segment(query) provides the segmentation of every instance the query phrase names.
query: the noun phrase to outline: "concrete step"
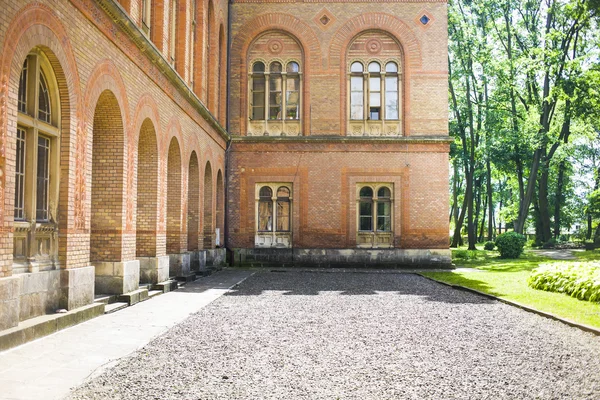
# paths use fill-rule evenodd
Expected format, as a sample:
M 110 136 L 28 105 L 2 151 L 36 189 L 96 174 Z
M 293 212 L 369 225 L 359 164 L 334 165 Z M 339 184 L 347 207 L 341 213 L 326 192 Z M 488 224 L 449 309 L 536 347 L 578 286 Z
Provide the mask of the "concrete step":
M 165 293 L 175 290 L 178 288 L 178 282 L 174 280 L 167 280 L 169 281 L 160 282 L 151 286 L 152 291 L 153 290 L 159 290 Z
M 148 289 L 144 288 L 140 289 L 117 296 L 119 302 L 125 302 L 129 305 L 133 305 L 148 298 Z
M 163 294 L 163 291 L 159 290 L 150 290 L 148 293 L 148 298 L 150 298 Z
M 182 282 L 186 283 L 188 282 L 192 282 L 196 280 L 196 275 L 195 273 L 191 273 L 186 275 L 176 276 L 175 278 L 178 282 Z
M 130 305 L 126 302 L 115 302 L 105 306 L 104 314 L 105 313 L 106 314 L 112 313 L 125 308 L 129 306 Z

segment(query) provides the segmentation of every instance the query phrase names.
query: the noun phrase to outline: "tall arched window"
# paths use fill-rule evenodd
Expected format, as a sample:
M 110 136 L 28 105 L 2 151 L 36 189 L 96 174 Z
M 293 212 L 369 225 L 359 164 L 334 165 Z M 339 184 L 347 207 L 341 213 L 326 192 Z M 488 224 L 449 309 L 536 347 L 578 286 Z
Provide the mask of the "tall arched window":
M 281 63 L 277 62 L 272 62 L 269 67 L 270 78 L 269 79 L 269 120 L 280 120 L 282 116 L 281 114 L 283 86 L 282 81 L 282 67 Z
M 55 219 L 58 197 L 58 167 L 60 128 L 60 105 L 56 83 L 50 63 L 42 53 L 35 52 L 27 56 L 23 64 L 19 83 L 16 139 L 14 211 L 15 226 L 13 258 L 16 272 L 26 272 L 33 264 L 42 269 L 53 268 L 56 258 L 56 246 L 55 239 L 56 223 Z
M 253 64 L 251 79 L 251 86 L 252 92 L 250 98 L 250 115 L 252 120 L 265 120 L 265 67 L 264 63 L 258 61 Z
M 386 33 L 378 31 L 371 31 L 357 36 L 348 48 L 348 62 L 347 66 L 348 82 L 348 135 L 361 136 L 395 136 L 402 134 L 401 93 L 401 66 L 402 52 L 399 45 L 395 39 Z
M 272 190 L 270 187 L 266 186 L 261 188 L 259 193 L 258 216 L 258 232 L 271 232 L 273 225 L 273 213 Z
M 170 59 L 171 63 L 175 63 L 177 42 L 177 29 L 178 15 L 177 17 L 178 11 L 178 0 L 171 0 L 171 6 L 170 13 L 171 11 L 170 17 L 171 15 L 170 22 L 170 47 L 169 51 Z
M 141 7 L 141 25 L 142 31 L 146 36 L 150 37 L 151 23 L 151 16 L 152 4 L 152 0 L 142 0 Z
M 286 70 L 287 74 L 286 85 L 286 94 L 285 98 L 286 104 L 286 112 L 285 117 L 286 119 L 295 120 L 299 119 L 300 91 L 300 85 L 299 64 L 292 61 L 287 64 Z
M 393 207 L 392 184 L 368 183 L 370 184 L 359 184 L 357 188 L 358 192 L 357 205 L 358 203 L 357 218 L 357 245 L 360 247 L 369 247 L 382 248 L 393 247 L 393 226 L 392 213 Z

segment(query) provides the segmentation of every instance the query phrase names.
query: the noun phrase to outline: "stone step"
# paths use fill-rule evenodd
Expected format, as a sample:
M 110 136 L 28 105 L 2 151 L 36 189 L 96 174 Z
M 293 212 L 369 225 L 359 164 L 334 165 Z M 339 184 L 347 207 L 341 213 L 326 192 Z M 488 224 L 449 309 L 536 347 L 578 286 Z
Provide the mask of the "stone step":
M 150 298 L 163 294 L 163 291 L 159 290 L 150 290 L 148 293 L 148 298 Z
M 111 303 L 113 303 L 117 301 L 117 295 L 101 294 L 96 294 L 94 298 L 94 303 L 102 304 L 106 304 L 107 305 Z
M 214 271 L 210 269 L 202 269 L 197 272 L 197 274 L 203 277 L 206 277 L 211 275 Z
M 151 286 L 152 290 L 159 290 L 165 293 L 175 290 L 178 288 L 178 282 L 174 280 L 167 280 L 169 281 L 160 282 Z
M 106 314 L 112 313 L 125 308 L 129 306 L 130 305 L 126 302 L 115 302 L 105 306 L 104 314 L 105 313 Z
M 125 302 L 129 305 L 133 305 L 148 298 L 148 289 L 140 289 L 123 294 L 118 296 L 118 302 Z

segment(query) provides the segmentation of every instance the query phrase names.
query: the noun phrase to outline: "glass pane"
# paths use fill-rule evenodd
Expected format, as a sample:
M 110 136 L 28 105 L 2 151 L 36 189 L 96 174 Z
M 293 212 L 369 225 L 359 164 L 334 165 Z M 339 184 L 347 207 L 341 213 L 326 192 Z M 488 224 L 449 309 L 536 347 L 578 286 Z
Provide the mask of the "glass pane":
M 370 120 L 380 120 L 380 108 L 378 107 L 371 107 L 369 110 L 369 116 Z
M 378 107 L 381 105 L 381 101 L 380 96 L 381 96 L 380 92 L 373 92 L 373 90 L 370 94 L 369 101 L 369 105 L 372 107 Z
M 387 217 L 377 217 L 377 231 L 390 232 L 391 230 L 391 218 Z
M 285 198 L 290 196 L 290 190 L 286 187 L 280 187 L 277 192 L 277 197 L 280 198 Z
M 351 119 L 354 120 L 363 120 L 364 118 L 364 113 L 362 104 L 358 104 L 360 105 L 352 105 L 351 108 Z
M 277 201 L 277 224 L 276 231 L 286 232 L 290 230 L 290 206 L 291 204 L 288 199 L 283 201 Z
M 38 141 L 37 176 L 36 201 L 36 219 L 44 221 L 48 219 L 48 200 L 49 178 L 49 157 L 50 143 L 49 139 L 39 136 Z
M 39 93 L 38 106 L 38 118 L 45 122 L 50 122 L 50 103 L 48 90 L 45 78 L 43 74 L 44 73 L 40 73 Z
M 270 65 L 270 72 L 273 73 L 278 73 L 282 72 L 282 67 L 281 63 L 277 62 L 272 62 Z
M 368 70 L 370 72 L 379 72 L 381 71 L 381 67 L 379 63 L 375 62 L 371 62 L 369 65 Z
M 272 208 L 272 202 L 270 199 L 267 201 L 262 201 L 264 200 L 259 201 L 258 231 L 268 232 L 272 231 L 272 223 L 273 219 Z
M 266 198 L 270 200 L 272 196 L 272 191 L 270 187 L 266 186 L 265 186 L 261 188 L 259 192 L 259 197 L 262 198 Z
M 270 91 L 273 92 L 280 92 L 282 89 L 282 81 L 281 76 L 277 75 L 275 76 L 270 78 Z
M 255 62 L 253 66 L 253 72 L 263 72 L 265 71 L 265 67 L 264 63 L 260 62 Z
M 351 77 L 351 91 L 355 92 L 358 91 L 362 92 L 363 88 L 363 78 L 361 77 Z
M 363 67 L 362 63 L 358 62 L 353 62 L 351 66 L 351 72 L 363 72 Z
M 383 187 L 379 189 L 377 193 L 378 198 L 389 198 L 391 197 L 391 193 L 388 187 Z
M 264 92 L 265 88 L 265 81 L 264 77 L 259 77 L 261 76 L 253 78 L 253 83 L 252 87 L 253 91 L 255 91 Z
M 386 92 L 386 100 L 385 98 L 386 106 L 386 120 L 395 120 L 399 119 L 398 100 L 398 92 Z
M 391 202 L 377 202 L 377 231 L 391 231 Z
M 265 118 L 265 108 L 256 106 L 257 107 L 253 107 L 252 112 L 252 119 L 255 120 L 264 120 Z
M 369 187 L 362 187 L 360 191 L 360 197 L 367 197 L 371 198 L 373 195 L 373 190 Z
M 19 84 L 18 99 L 18 109 L 20 112 L 27 113 L 26 99 L 27 101 L 27 80 L 28 60 L 26 59 L 23 65 L 23 68 L 21 72 Z
M 381 89 L 381 81 L 380 77 L 372 77 L 370 78 L 369 79 L 369 88 L 371 92 L 375 91 L 379 92 Z
M 296 77 L 289 77 L 287 80 L 287 86 L 286 90 L 289 91 L 298 91 L 299 89 L 299 81 L 300 83 L 299 77 L 295 76 Z
M 392 62 L 388 62 L 386 65 L 386 72 L 398 72 L 398 67 L 396 63 Z
M 288 73 L 295 73 L 299 72 L 299 67 L 298 63 L 294 62 L 291 62 L 287 64 L 287 69 L 286 69 Z
M 15 194 L 14 217 L 16 219 L 24 219 L 24 200 L 25 178 L 25 130 L 17 128 L 16 155 L 15 182 Z
M 368 201 L 369 202 L 362 202 L 362 200 L 359 204 L 359 230 L 364 231 L 372 231 L 372 202 Z
M 391 77 L 387 77 L 385 78 L 386 92 L 398 92 L 397 77 L 393 76 Z

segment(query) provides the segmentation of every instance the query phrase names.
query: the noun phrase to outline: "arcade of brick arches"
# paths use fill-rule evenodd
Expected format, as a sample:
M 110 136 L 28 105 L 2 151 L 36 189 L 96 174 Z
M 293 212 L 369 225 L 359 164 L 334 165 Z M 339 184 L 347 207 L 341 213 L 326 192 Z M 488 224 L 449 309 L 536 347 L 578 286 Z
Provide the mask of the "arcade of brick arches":
M 448 230 L 447 10 L 445 0 L 286 0 L 18 0 L 0 0 L 0 215 L 0 332 L 27 320 L 64 309 L 73 310 L 93 304 L 95 296 L 135 293 L 141 288 L 204 273 L 214 266 L 353 266 L 449 265 Z

